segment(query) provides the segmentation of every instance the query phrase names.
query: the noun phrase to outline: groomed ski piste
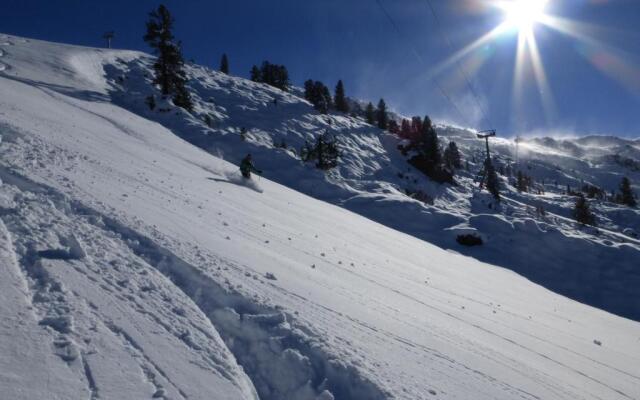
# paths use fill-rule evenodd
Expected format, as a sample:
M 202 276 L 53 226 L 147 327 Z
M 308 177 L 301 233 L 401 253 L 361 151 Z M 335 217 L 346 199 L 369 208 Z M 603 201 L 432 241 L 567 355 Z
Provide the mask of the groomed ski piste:
M 112 65 L 140 60 L 142 53 L 89 49 L 3 35 L 0 86 L 0 391 L 7 399 L 322 399 L 640 399 L 640 324 L 558 295 L 512 272 L 439 247 L 263 178 L 253 190 L 234 177 L 237 167 L 184 141 L 163 125 L 123 108 L 111 98 L 112 87 L 104 75 Z

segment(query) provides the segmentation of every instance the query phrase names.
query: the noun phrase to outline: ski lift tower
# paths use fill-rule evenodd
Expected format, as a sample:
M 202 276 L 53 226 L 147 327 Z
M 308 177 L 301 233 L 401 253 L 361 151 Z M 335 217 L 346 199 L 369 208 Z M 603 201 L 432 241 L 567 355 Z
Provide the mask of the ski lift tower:
M 493 137 L 497 135 L 495 130 L 484 130 L 486 131 L 481 131 L 477 133 L 477 137 L 481 139 L 485 139 L 486 145 L 486 159 L 490 159 L 490 153 L 488 141 L 489 137 Z
M 479 139 L 485 139 L 486 149 L 486 157 L 484 165 L 483 163 L 482 175 L 480 183 L 480 190 L 484 185 L 485 180 L 486 182 L 488 172 L 487 169 L 487 163 L 491 162 L 488 138 L 496 136 L 496 130 L 484 130 L 486 131 L 481 131 L 476 134 Z
M 111 48 L 111 42 L 115 35 L 114 31 L 109 31 L 103 34 L 103 40 L 104 38 L 107 42 L 107 45 L 110 50 Z

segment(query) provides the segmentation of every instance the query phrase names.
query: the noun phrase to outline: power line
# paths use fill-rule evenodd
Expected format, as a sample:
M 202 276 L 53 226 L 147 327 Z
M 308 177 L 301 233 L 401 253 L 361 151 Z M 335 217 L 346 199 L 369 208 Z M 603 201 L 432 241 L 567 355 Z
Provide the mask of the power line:
M 456 60 L 455 62 L 458 69 L 462 74 L 469 89 L 476 102 L 483 117 L 489 125 L 493 126 L 491 119 L 488 114 L 488 112 L 485 112 L 484 108 L 477 92 L 471 82 L 471 80 L 465 69 L 460 66 L 459 60 Z M 432 0 L 424 0 L 426 3 L 428 8 L 433 16 L 436 23 L 436 27 L 441 38 L 447 45 L 450 51 L 453 52 L 453 46 L 450 40 L 444 33 L 441 22 L 431 1 Z
M 394 28 L 396 32 L 402 39 L 406 39 L 397 25 L 391 16 L 383 6 L 380 2 L 380 0 L 376 0 L 383 13 L 384 13 L 390 23 Z M 424 64 L 424 60 L 423 59 L 417 51 L 415 47 L 415 46 L 412 45 L 412 52 L 415 57 L 422 63 Z
M 418 60 L 421 64 L 425 65 L 424 59 L 420 55 L 415 46 L 402 32 L 391 16 L 381 3 L 380 0 L 376 0 L 376 2 L 385 16 L 393 27 L 401 39 L 406 42 L 411 46 L 412 53 Z M 460 110 L 435 77 L 432 79 L 436 85 L 439 90 L 441 94 L 452 106 L 458 115 L 469 124 L 469 121 Z

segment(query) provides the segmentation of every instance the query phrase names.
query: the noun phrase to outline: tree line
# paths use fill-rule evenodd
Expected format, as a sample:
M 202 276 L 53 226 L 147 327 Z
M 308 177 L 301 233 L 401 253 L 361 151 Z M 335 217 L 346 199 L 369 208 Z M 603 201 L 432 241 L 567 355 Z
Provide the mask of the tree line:
M 405 142 L 399 146 L 400 151 L 408 157 L 408 162 L 431 179 L 439 183 L 455 184 L 455 171 L 462 168 L 461 156 L 456 143 L 452 141 L 442 148 L 435 128 L 430 118 L 416 116 L 399 122 L 390 118 L 386 103 L 382 97 L 375 106 L 369 101 L 363 109 L 357 102 L 350 103 L 346 96 L 343 80 L 338 81 L 332 94 L 327 86 L 320 81 L 309 79 L 304 82 L 304 96 L 318 112 L 325 114 L 335 111 L 363 118 L 367 123 L 396 135 Z M 176 40 L 172 32 L 175 20 L 163 4 L 149 13 L 144 40 L 151 48 L 157 57 L 153 65 L 154 76 L 153 83 L 158 86 L 163 96 L 171 97 L 174 104 L 189 111 L 193 111 L 193 101 L 186 86 L 187 80 L 181 42 Z M 300 152 L 302 161 L 315 163 L 318 168 L 327 170 L 337 166 L 340 153 L 338 139 L 326 132 L 317 136 L 315 143 L 306 142 Z M 287 67 L 264 60 L 260 66 L 254 65 L 250 71 L 250 79 L 255 82 L 264 83 L 288 92 L 291 84 Z M 600 188 L 584 183 L 580 192 L 574 192 L 568 185 L 566 193 L 577 197 L 572 216 L 582 224 L 596 225 L 596 220 L 589 206 L 588 198 L 607 199 L 607 194 Z M 608 200 L 631 207 L 638 206 L 628 178 L 623 176 L 617 194 L 612 192 Z M 500 198 L 500 183 L 492 160 L 488 156 L 484 162 L 484 182 L 488 190 L 496 199 Z M 521 171 L 517 171 L 514 187 L 520 192 L 530 192 L 534 186 L 533 178 Z M 223 54 L 220 60 L 219 72 L 229 75 L 230 69 L 228 56 Z M 146 100 L 150 108 L 155 108 L 155 100 L 152 96 Z
M 436 131 L 428 116 L 423 119 L 414 116 L 410 121 L 402 120 L 400 127 L 395 120 L 390 119 L 386 103 L 381 97 L 376 107 L 370 102 L 362 110 L 360 105 L 356 103 L 351 107 L 346 95 L 343 81 L 339 80 L 334 89 L 333 95 L 325 84 L 317 80 L 308 79 L 304 84 L 304 96 L 318 112 L 325 114 L 334 111 L 361 117 L 369 124 L 396 134 L 409 142 L 405 150 L 414 153 L 408 162 L 436 182 L 456 184 L 453 178 L 455 170 L 461 168 L 460 154 L 455 143 L 451 142 L 445 149 L 441 149 Z M 159 85 L 163 96 L 170 96 L 176 106 L 192 111 L 193 103 L 186 85 L 186 76 L 180 42 L 175 40 L 172 32 L 174 20 L 165 5 L 161 5 L 150 13 L 144 40 L 150 45 L 157 57 L 154 66 L 154 84 Z M 306 143 L 301 152 L 304 161 L 316 161 L 317 168 L 328 169 L 335 167 L 340 153 L 337 140 L 326 133 L 318 136 L 316 143 Z M 265 60 L 260 66 L 254 65 L 249 74 L 252 81 L 270 85 L 287 92 L 291 86 L 288 69 L 283 65 L 275 64 Z M 223 54 L 220 60 L 219 72 L 230 74 L 229 57 Z M 147 98 L 147 103 L 152 110 L 155 106 L 155 98 Z

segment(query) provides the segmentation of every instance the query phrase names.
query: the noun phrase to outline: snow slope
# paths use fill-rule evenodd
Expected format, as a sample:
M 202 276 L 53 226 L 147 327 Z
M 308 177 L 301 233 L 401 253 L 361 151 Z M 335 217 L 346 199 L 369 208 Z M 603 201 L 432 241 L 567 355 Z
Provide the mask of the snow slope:
M 600 226 L 598 230 L 581 227 L 571 218 L 575 197 L 564 192 L 568 184 L 575 190 L 588 183 L 610 190 L 616 189 L 623 175 L 628 175 L 634 183 L 640 182 L 640 171 L 623 167 L 610 158 L 615 155 L 640 162 L 635 142 L 617 138 L 599 137 L 560 141 L 541 139 L 521 143 L 518 164 L 514 164 L 515 142 L 503 139 L 493 140 L 492 147 L 496 164 L 522 170 L 537 180 L 536 188 L 544 189 L 544 194 L 520 193 L 513 187 L 514 179 L 502 178 L 503 194 L 502 206 L 497 209 L 486 193 L 478 193 L 476 178 L 484 157 L 484 145 L 472 131 L 443 126 L 439 130 L 444 145 L 451 139 L 457 142 L 470 168 L 458 172 L 458 186 L 436 185 L 410 166 L 398 150 L 399 139 L 355 118 L 341 114 L 321 115 L 316 112 L 295 87 L 288 94 L 266 85 L 227 75 L 196 65 L 188 65 L 187 70 L 195 105 L 193 113 L 185 112 L 162 100 L 151 84 L 150 59 L 146 54 L 102 53 L 104 76 L 97 80 L 111 101 L 145 118 L 158 122 L 189 142 L 236 164 L 249 151 L 268 178 L 316 198 L 333 203 L 397 230 L 488 263 L 508 268 L 549 289 L 590 305 L 640 321 L 640 268 L 640 211 L 608 202 L 591 201 Z M 338 137 L 342 151 L 339 167 L 326 174 L 315 169 L 312 163 L 303 164 L 295 153 L 307 140 L 312 142 L 325 130 Z M 456 235 L 471 232 L 484 238 L 483 247 L 470 249 L 456 243 Z M 419 190 L 433 198 L 433 204 L 426 204 L 407 194 Z M 153 95 L 159 105 L 151 111 L 144 100 Z M 536 207 L 544 207 L 546 215 L 536 215 Z
M 632 399 L 640 397 L 640 324 L 559 296 L 507 270 L 438 247 L 264 179 L 259 182 L 263 194 L 234 180 L 235 167 L 181 140 L 168 129 L 110 102 L 110 83 L 101 72 L 115 59 L 136 59 L 137 54 L 60 45 L 5 36 L 0 81 L 0 253 L 2 273 L 0 311 L 0 391 L 14 399 L 49 398 L 133 398 L 324 399 Z

